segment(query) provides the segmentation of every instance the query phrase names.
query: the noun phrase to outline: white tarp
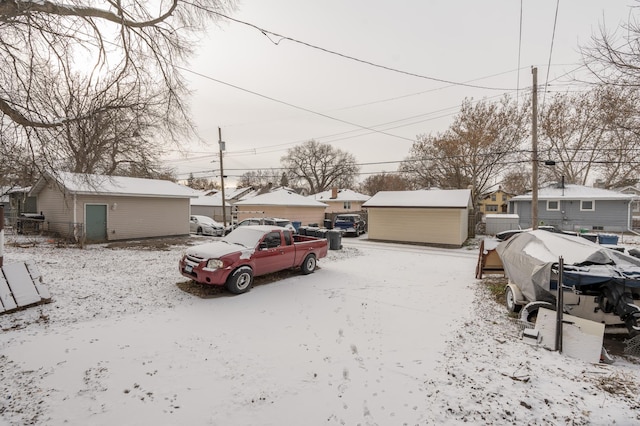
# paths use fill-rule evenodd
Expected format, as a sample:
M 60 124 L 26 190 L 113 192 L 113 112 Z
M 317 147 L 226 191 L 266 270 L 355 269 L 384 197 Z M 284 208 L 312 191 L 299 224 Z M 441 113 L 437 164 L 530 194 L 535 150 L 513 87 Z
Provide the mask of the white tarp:
M 621 276 L 620 271 L 640 275 L 640 259 L 619 252 L 599 245 L 581 237 L 549 232 L 545 230 L 535 230 L 520 233 L 499 244 L 496 249 L 501 259 L 506 274 L 511 282 L 518 286 L 528 301 L 546 301 L 555 304 L 555 296 L 551 291 L 552 269 L 562 255 L 565 266 L 573 266 L 580 267 L 587 275 L 606 277 Z

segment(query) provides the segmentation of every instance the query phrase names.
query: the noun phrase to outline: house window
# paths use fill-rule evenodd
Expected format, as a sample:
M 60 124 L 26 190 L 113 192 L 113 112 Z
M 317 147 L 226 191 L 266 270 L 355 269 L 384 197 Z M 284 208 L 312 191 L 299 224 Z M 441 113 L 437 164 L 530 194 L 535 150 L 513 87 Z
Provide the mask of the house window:
M 560 210 L 559 201 L 557 200 L 547 200 L 547 206 L 546 210 L 549 211 L 558 211 Z
M 495 193 L 491 195 L 491 201 L 495 201 L 497 200 L 497 196 Z
M 351 209 L 351 202 L 349 201 L 344 201 L 343 204 L 343 208 L 346 210 Z
M 486 211 L 489 212 L 497 212 L 498 210 L 498 206 L 496 205 L 486 205 Z
M 580 205 L 580 210 L 583 211 L 595 211 L 595 202 L 592 200 L 581 200 Z

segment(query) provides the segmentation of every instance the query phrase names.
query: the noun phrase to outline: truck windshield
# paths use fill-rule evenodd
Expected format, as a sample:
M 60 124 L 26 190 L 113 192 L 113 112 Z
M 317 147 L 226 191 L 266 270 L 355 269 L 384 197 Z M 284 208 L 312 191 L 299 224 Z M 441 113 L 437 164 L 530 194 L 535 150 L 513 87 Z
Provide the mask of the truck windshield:
M 233 231 L 223 238 L 222 240 L 233 244 L 238 244 L 244 246 L 248 248 L 255 248 L 265 233 L 264 231 L 247 227 L 238 227 Z

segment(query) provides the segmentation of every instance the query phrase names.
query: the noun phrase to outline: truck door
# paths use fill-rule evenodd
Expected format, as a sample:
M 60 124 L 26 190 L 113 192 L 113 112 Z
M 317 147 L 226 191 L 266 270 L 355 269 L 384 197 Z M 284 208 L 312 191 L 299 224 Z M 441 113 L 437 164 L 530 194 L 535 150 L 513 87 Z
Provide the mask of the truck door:
M 283 238 L 283 232 L 279 231 L 273 231 L 266 234 L 263 239 L 254 255 L 255 275 L 260 275 L 287 269 L 293 266 L 295 258 L 295 247 L 290 237 L 288 245 Z

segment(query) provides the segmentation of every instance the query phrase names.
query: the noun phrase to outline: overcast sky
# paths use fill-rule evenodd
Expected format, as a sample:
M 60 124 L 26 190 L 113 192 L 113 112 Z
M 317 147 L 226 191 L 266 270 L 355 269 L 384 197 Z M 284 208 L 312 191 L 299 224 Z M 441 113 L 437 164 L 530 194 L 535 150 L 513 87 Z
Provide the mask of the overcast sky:
M 243 0 L 229 17 L 244 23 L 224 19 L 211 27 L 185 74 L 194 93 L 191 102 L 193 118 L 205 143 L 188 142 L 186 158 L 175 153 L 167 157 L 167 165 L 175 168 L 180 179 L 193 175 L 219 180 L 218 126 L 226 143 L 224 166 L 228 185 L 249 169 L 280 167 L 280 159 L 288 149 L 312 139 L 335 146 L 354 155 L 361 166 L 361 179 L 373 173 L 397 170 L 398 162 L 406 157 L 417 135 L 440 132 L 448 128 L 464 99 L 497 99 L 504 94 L 523 97 L 531 92 L 531 67 L 538 67 L 538 85 L 550 84 L 550 91 L 583 90 L 585 86 L 572 81 L 572 75 L 581 62 L 579 46 L 587 44 L 604 22 L 611 31 L 630 18 L 632 0 L 429 0 L 384 1 L 378 0 L 334 0 L 312 1 L 288 0 Z M 260 32 L 256 27 L 287 37 L 295 41 Z M 396 70 L 383 69 L 363 62 L 368 62 Z

